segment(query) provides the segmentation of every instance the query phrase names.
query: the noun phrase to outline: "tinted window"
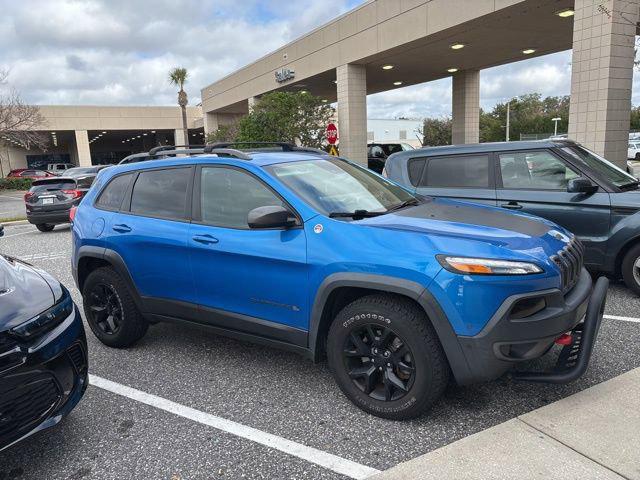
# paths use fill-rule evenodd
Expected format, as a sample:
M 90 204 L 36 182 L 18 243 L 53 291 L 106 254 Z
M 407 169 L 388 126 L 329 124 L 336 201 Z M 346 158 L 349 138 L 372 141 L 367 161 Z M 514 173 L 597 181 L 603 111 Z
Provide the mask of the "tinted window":
M 484 155 L 478 156 L 463 156 L 432 158 L 428 160 L 426 168 L 419 186 L 433 187 L 437 188 L 460 187 L 485 188 L 489 188 L 489 157 Z
M 76 181 L 69 179 L 62 179 L 58 180 L 53 177 L 53 181 L 47 180 L 49 179 L 36 181 L 32 186 L 29 191 L 34 193 L 37 192 L 53 191 L 67 189 L 72 189 L 76 188 Z
M 570 155 L 575 159 L 585 164 L 616 185 L 622 187 L 629 185 L 634 185 L 638 182 L 636 178 L 619 168 L 607 160 L 591 151 L 581 146 L 575 146 L 563 148 L 564 152 Z
M 97 200 L 96 205 L 99 208 L 110 210 L 115 210 L 119 209 L 129 184 L 132 174 L 126 174 L 114 178 L 111 181 L 102 192 Z
M 370 151 L 369 155 L 370 157 L 379 158 L 385 158 L 385 155 L 383 150 L 380 146 L 376 145 L 373 145 L 375 146 L 370 147 Z
M 408 168 L 409 178 L 412 185 L 417 186 L 419 185 L 423 172 L 424 167 L 427 159 L 410 159 L 408 162 Z
M 130 211 L 135 214 L 173 219 L 186 219 L 185 213 L 186 201 L 191 168 L 172 168 L 174 169 L 142 171 L 139 175 L 133 188 Z
M 499 154 L 499 163 L 502 177 L 503 187 L 511 189 L 539 189 L 566 190 L 568 181 L 579 176 L 562 161 L 549 152 L 545 151 L 530 151 Z
M 284 206 L 283 202 L 268 188 L 262 183 L 251 175 L 235 169 L 214 167 L 204 167 L 201 172 L 201 191 L 200 196 L 202 221 L 208 224 L 222 227 L 235 228 L 249 228 L 247 221 L 248 214 L 252 209 L 263 206 Z

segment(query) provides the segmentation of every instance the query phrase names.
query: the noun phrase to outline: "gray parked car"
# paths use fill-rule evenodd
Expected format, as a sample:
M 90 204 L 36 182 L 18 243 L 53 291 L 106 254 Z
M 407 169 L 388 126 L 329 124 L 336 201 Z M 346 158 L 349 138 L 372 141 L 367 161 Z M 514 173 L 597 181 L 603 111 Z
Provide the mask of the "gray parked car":
M 425 148 L 393 154 L 387 160 L 383 174 L 419 194 L 454 198 L 528 213 L 549 219 L 575 233 L 585 246 L 585 266 L 591 270 L 622 277 L 629 288 L 640 295 L 640 193 L 638 180 L 621 169 L 577 143 L 567 140 L 546 140 L 548 141 L 506 142 Z

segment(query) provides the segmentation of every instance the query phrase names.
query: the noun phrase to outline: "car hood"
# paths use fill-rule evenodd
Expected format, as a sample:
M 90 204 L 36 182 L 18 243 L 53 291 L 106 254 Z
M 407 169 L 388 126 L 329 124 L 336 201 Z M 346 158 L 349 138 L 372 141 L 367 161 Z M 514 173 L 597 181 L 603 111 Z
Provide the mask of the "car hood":
M 39 314 L 52 306 L 61 294 L 60 285 L 49 275 L 25 263 L 11 257 L 0 254 L 0 332 L 7 330 Z
M 538 217 L 510 212 L 499 208 L 439 198 L 429 198 L 420 205 L 403 209 L 400 211 L 358 221 L 360 225 L 428 234 L 438 249 L 443 253 L 472 256 L 482 253 L 494 254 L 506 258 L 535 258 L 546 262 L 569 242 L 573 235 L 557 225 Z M 464 250 L 470 242 L 474 242 L 473 250 Z

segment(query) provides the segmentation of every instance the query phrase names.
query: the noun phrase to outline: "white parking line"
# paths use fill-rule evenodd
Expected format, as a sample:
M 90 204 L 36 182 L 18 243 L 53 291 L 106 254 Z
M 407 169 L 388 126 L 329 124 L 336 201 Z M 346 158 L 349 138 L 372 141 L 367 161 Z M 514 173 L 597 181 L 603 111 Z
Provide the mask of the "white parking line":
M 0 239 L 13 237 L 30 233 L 34 233 L 36 231 L 32 230 L 29 230 L 27 231 L 13 234 L 7 235 L 2 236 L 4 237 L 0 237 Z
M 90 383 L 94 386 L 110 392 L 199 423 L 280 451 L 354 479 L 364 479 L 380 472 L 380 471 L 314 448 L 225 419 L 171 401 L 94 375 L 90 375 Z
M 604 315 L 603 318 L 613 320 L 624 321 L 629 322 L 640 323 L 640 318 L 630 317 L 621 316 L 609 315 Z

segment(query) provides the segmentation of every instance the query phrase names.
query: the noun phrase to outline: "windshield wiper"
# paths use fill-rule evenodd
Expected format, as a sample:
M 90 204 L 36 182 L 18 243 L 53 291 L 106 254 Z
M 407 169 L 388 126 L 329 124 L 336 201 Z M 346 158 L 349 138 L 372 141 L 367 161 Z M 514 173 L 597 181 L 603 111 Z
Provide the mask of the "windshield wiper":
M 415 206 L 420 204 L 419 200 L 415 198 L 414 198 L 407 200 L 397 205 L 393 206 L 388 209 L 386 213 L 399 210 L 409 206 Z
M 382 212 L 374 212 L 362 209 L 351 212 L 331 212 L 329 215 L 330 218 L 352 218 L 356 220 L 378 216 L 387 213 L 386 211 Z
M 637 189 L 640 184 L 640 181 L 634 181 L 636 182 L 631 182 L 623 184 L 618 187 L 619 188 L 623 190 L 632 189 Z

